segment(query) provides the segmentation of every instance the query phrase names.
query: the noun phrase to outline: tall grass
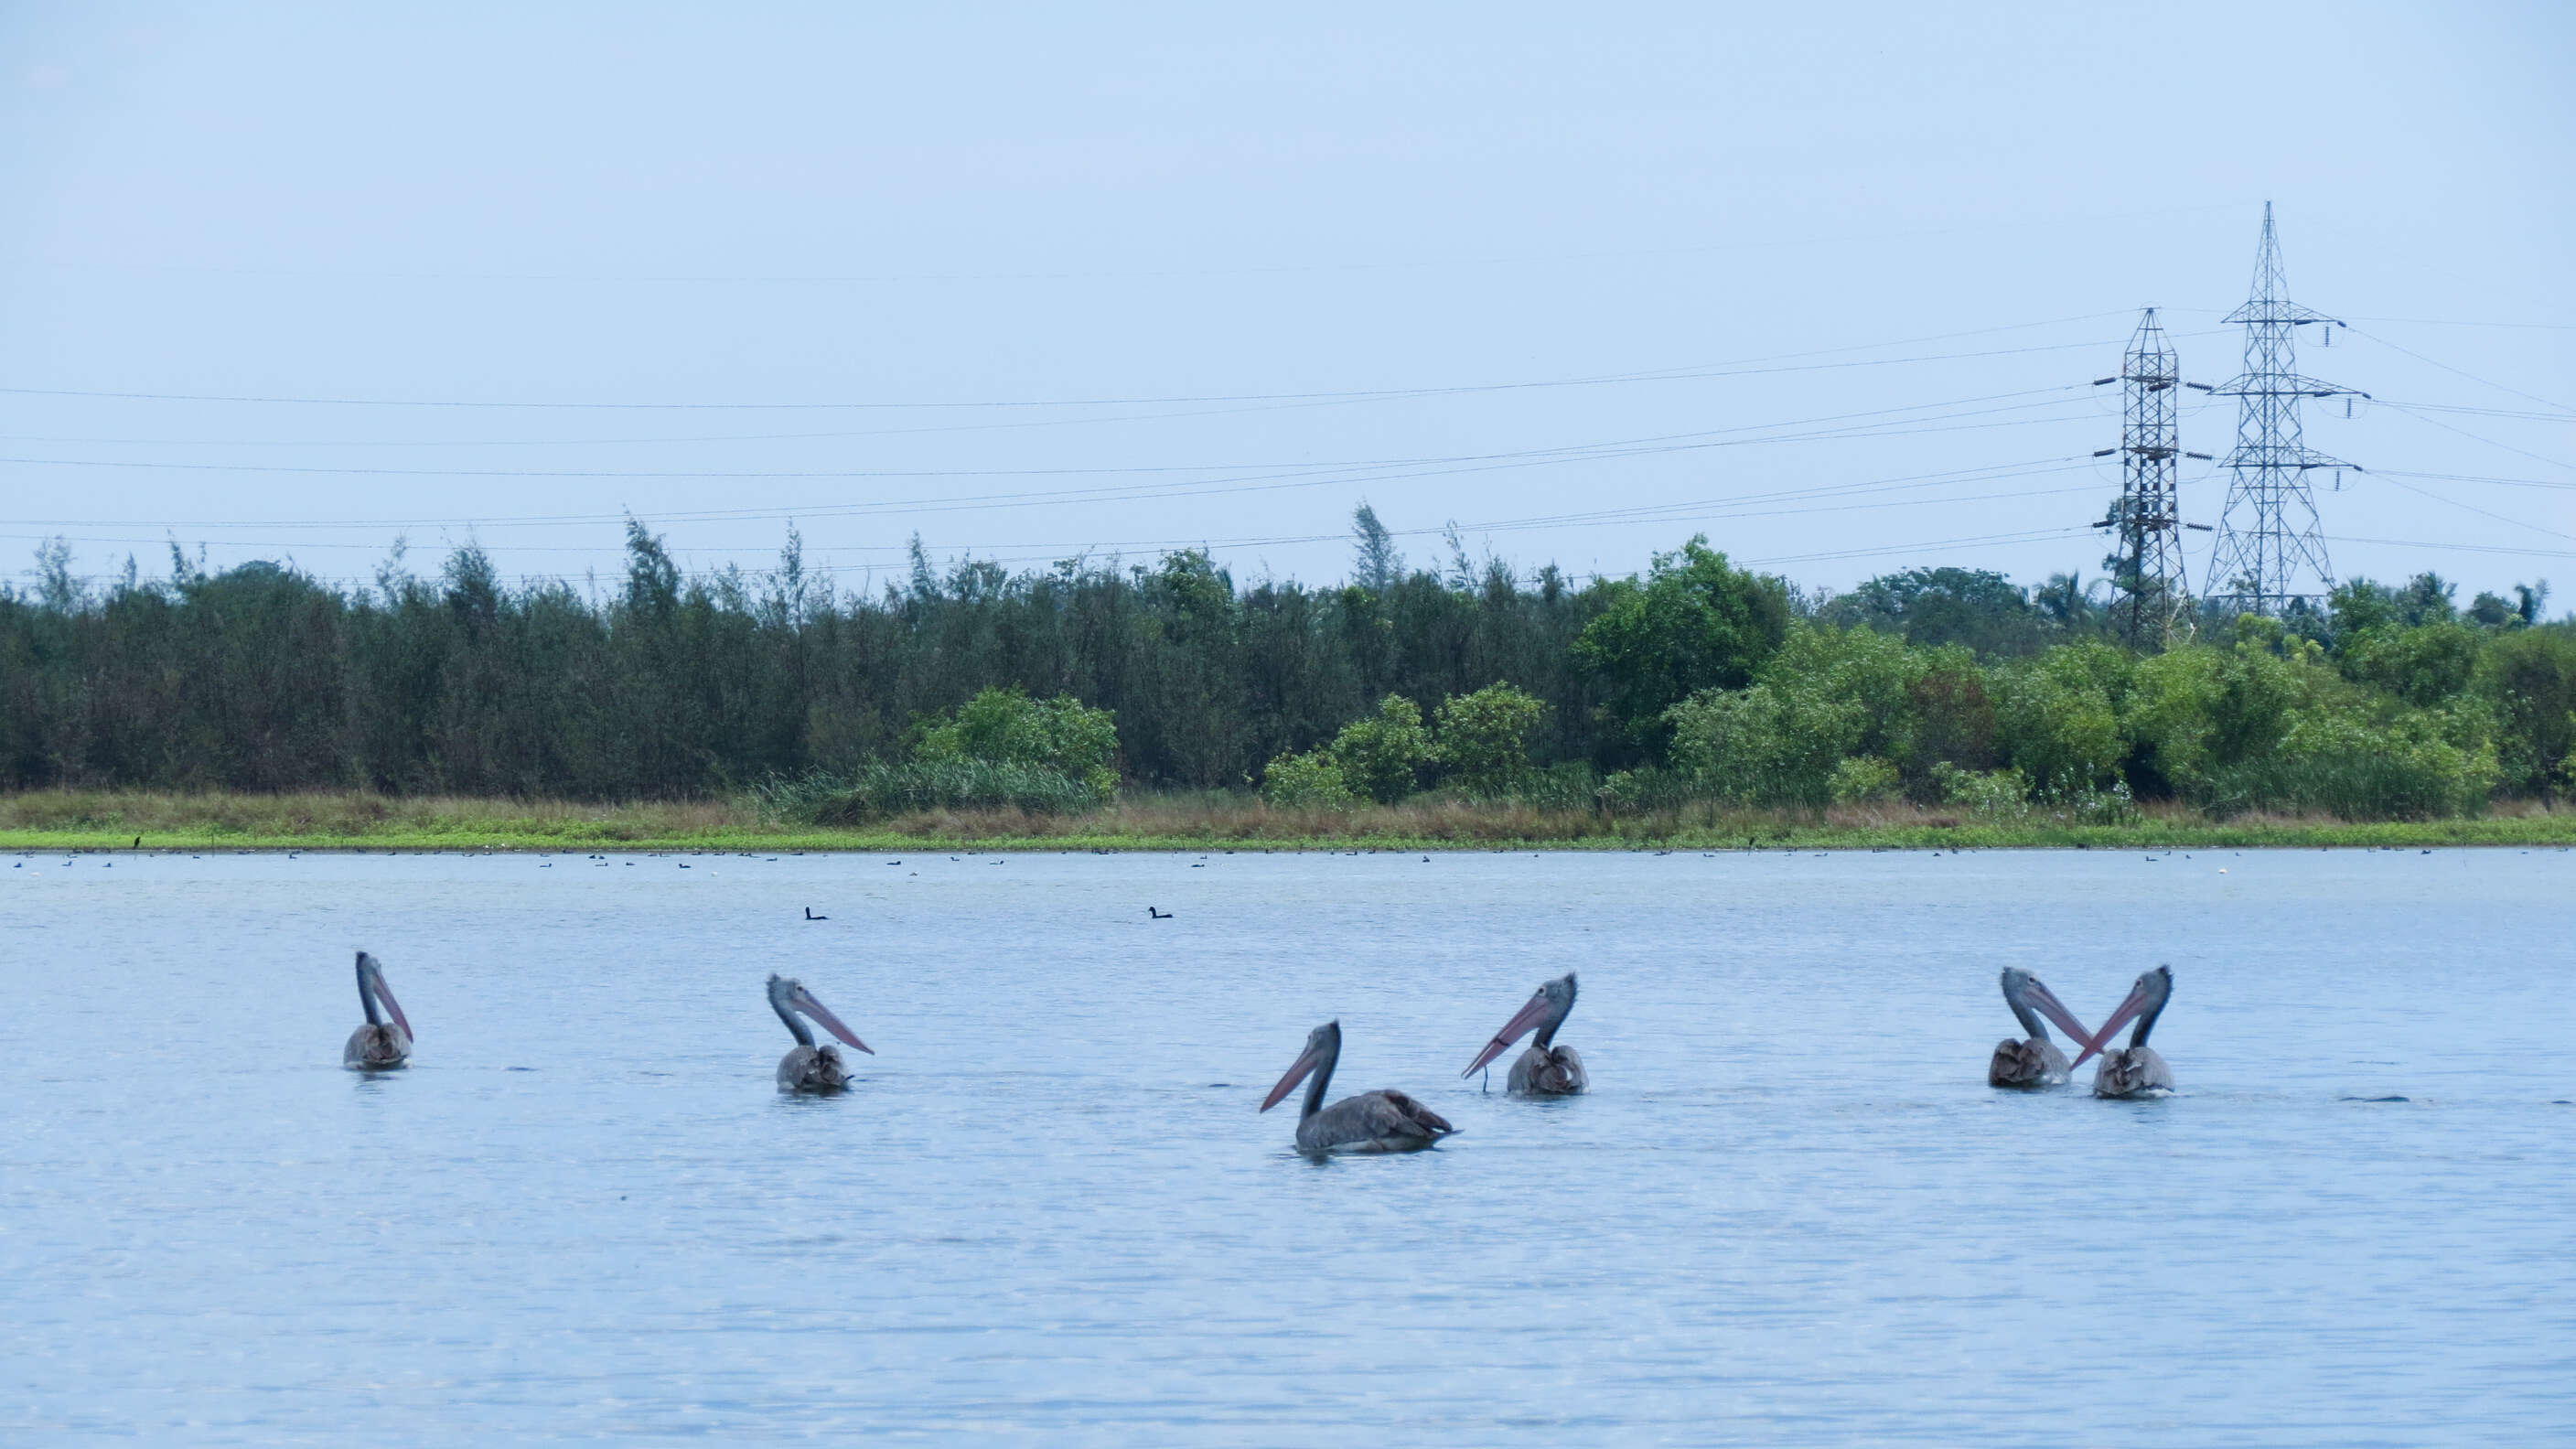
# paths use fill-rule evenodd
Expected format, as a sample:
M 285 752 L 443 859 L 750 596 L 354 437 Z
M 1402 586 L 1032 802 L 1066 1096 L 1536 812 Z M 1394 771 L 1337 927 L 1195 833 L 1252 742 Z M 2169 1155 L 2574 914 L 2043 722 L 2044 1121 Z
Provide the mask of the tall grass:
M 758 814 L 774 820 L 829 826 L 869 825 L 909 814 L 982 810 L 1033 816 L 1069 816 L 1098 809 L 1106 800 L 1093 786 L 1054 769 L 1033 765 L 956 759 L 931 762 L 871 762 L 844 774 L 819 773 L 793 778 L 774 778 L 751 788 L 746 795 Z
M 1569 846 L 1730 848 L 2095 844 L 2576 844 L 2576 810 L 2529 801 L 2500 802 L 2485 818 L 2360 825 L 2311 810 L 2248 807 L 2224 822 L 2176 801 L 2141 804 L 2124 820 L 2106 823 L 2034 808 L 2021 818 L 1997 819 L 1959 805 L 1919 806 L 1898 800 L 1804 809 L 1768 809 L 1699 801 L 1656 807 L 1569 807 L 1435 795 L 1344 810 L 1281 808 L 1245 792 L 1136 792 L 1095 810 L 1031 809 L 1017 803 L 931 803 L 853 824 L 816 824 L 750 794 L 728 800 L 626 803 L 385 797 L 358 793 L 275 794 L 43 791 L 0 796 L 0 836 L 15 848 L 125 845 L 232 844 L 584 848 L 633 844 L 745 849 L 791 842 L 801 848 L 861 847 L 896 839 L 1034 847 L 1243 845 L 1294 849 L 1394 844 L 1495 848 Z

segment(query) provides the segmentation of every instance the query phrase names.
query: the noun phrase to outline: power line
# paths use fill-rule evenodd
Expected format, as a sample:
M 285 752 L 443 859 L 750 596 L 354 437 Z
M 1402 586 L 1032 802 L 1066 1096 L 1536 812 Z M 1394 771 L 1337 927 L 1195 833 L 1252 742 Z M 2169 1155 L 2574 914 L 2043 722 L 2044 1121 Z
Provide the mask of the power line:
M 2097 314 L 1898 341 L 1814 350 L 1739 361 L 1568 378 L 1362 390 L 1037 399 L 828 402 L 690 402 L 485 400 L 189 393 L 0 386 L 0 395 L 241 404 L 561 411 L 841 411 L 1029 409 L 1262 402 L 1332 404 L 1646 382 L 1680 381 L 1898 365 L 2063 351 L 2102 345 L 2091 341 L 1835 362 L 1799 362 L 1795 360 L 2099 318 Z

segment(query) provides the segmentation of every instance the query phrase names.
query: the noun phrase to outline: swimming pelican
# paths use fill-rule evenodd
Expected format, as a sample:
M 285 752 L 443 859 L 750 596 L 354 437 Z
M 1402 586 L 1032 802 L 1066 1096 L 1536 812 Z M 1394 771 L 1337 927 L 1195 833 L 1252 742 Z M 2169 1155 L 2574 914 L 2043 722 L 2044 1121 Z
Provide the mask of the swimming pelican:
M 797 980 L 771 974 L 767 987 L 768 1000 L 798 1043 L 780 1060 L 775 1077 L 779 1090 L 794 1092 L 829 1092 L 843 1090 L 848 1084 L 848 1071 L 836 1046 L 825 1044 L 817 1048 L 814 1036 L 799 1018 L 799 1013 L 813 1019 L 842 1041 L 864 1053 L 875 1054 Z
M 385 982 L 379 961 L 363 950 L 356 954 L 355 971 L 366 1023 L 355 1029 L 344 1046 L 343 1067 L 365 1071 L 387 1070 L 405 1066 L 413 1041 L 408 1021 Z M 379 1014 L 379 1001 L 385 1014 Z
M 1570 1048 L 1552 1046 L 1554 1037 L 1574 1005 L 1577 993 L 1576 975 L 1571 972 L 1541 984 L 1526 1005 L 1498 1031 L 1461 1075 L 1472 1075 L 1503 1053 L 1520 1036 L 1537 1028 L 1531 1045 L 1515 1060 L 1508 1073 L 1507 1090 L 1514 1095 L 1551 1096 L 1582 1093 L 1589 1085 L 1580 1057 Z
M 2138 1020 L 2127 1047 L 2105 1052 L 2092 1089 L 2097 1097 L 2126 1098 L 2175 1089 L 2171 1067 L 2146 1042 L 2168 1000 L 2173 983 L 2169 966 L 2161 965 L 2138 976 L 2130 994 L 2087 1044 L 2075 1066 L 2099 1052 L 2114 1032 L 2133 1017 Z
M 1304 1049 L 1259 1108 L 1266 1113 L 1311 1074 L 1296 1135 L 1297 1149 L 1311 1154 L 1400 1152 L 1428 1148 L 1457 1130 L 1450 1123 L 1404 1093 L 1388 1089 L 1351 1096 L 1327 1108 L 1322 1103 L 1337 1062 L 1342 1038 L 1338 1020 L 1311 1031 Z
M 2082 1046 L 2093 1036 L 2037 977 L 2017 968 L 2006 968 L 2001 974 L 2002 994 L 2029 1038 L 2025 1040 L 2007 1038 L 1997 1045 L 1990 1062 L 1989 1085 L 1997 1088 L 2036 1089 L 2063 1085 L 2069 1080 L 2070 1066 L 2065 1056 L 2049 1036 L 2042 1014 L 2070 1033 L 2070 1039 Z

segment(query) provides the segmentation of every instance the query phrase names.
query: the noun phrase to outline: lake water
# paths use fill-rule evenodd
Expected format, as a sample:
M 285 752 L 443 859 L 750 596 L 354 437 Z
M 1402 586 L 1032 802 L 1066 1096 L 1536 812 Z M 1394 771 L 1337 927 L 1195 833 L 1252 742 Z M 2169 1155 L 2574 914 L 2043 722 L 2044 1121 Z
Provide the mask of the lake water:
M 2569 1064 L 2576 853 L 2498 852 L 915 856 L 8 856 L 0 874 L 0 1442 L 369 1443 L 846 1436 L 952 1444 L 2522 1444 L 2576 1441 L 2576 1081 Z M 2032 968 L 2090 1022 L 2160 960 L 2178 980 L 2156 1037 L 2182 1093 L 2144 1104 L 1989 1091 L 1985 1057 L 2013 1024 L 1994 983 L 2001 966 Z M 1289 1152 L 1295 1102 L 1256 1116 L 1260 1095 L 1328 1016 L 1347 1033 L 1336 1093 L 1400 1086 L 1465 1129 L 1434 1153 L 1313 1163 Z M 1458 1071 L 1542 978 L 1576 968 L 1583 995 L 1561 1038 L 1586 1057 L 1593 1094 L 1540 1105 L 1484 1094 Z M 761 991 L 769 971 L 798 975 L 876 1049 L 845 1098 L 782 1099 L 770 1075 L 789 1041 Z M 420 1036 L 411 1069 L 373 1078 L 340 1071 L 358 946 L 376 953 Z

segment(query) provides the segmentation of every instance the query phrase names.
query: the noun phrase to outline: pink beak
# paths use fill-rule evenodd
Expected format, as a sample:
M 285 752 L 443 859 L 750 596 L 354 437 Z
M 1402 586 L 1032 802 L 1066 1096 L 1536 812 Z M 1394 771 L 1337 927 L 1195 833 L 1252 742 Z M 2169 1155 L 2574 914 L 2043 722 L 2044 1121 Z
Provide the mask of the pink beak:
M 379 972 L 370 972 L 370 984 L 374 994 L 406 1037 L 416 1041 L 417 1037 L 410 1026 L 405 1015 Z
M 1460 1075 L 1472 1075 L 1503 1053 L 1521 1036 L 1533 1030 L 1547 1017 L 1552 1005 L 1545 993 L 1541 992 L 1533 996 L 1518 1013 L 1505 1024 Z
M 1310 1045 L 1295 1061 L 1266 1097 L 1259 1110 L 1265 1112 L 1273 1108 L 1291 1092 L 1316 1067 L 1318 1059 L 1315 1051 Z
M 864 1053 L 875 1054 L 850 1029 L 806 990 L 799 987 L 794 1000 L 796 1008 L 817 1022 L 842 1041 Z
M 2095 1034 L 2084 1026 L 2045 985 L 2032 979 L 2025 993 L 2027 999 L 2050 1021 L 2069 1034 L 2070 1040 L 2080 1044 L 2094 1042 Z M 2110 1030 L 2106 1026 L 2104 1035 Z
M 2076 1059 L 2073 1065 L 2078 1067 L 2102 1050 L 2114 1033 L 2141 1013 L 2147 1004 L 2148 996 L 2144 987 L 2136 987 L 2097 1032 L 2086 1036 L 2079 1033 L 2079 1039 L 2085 1042 L 2084 1050 Z

